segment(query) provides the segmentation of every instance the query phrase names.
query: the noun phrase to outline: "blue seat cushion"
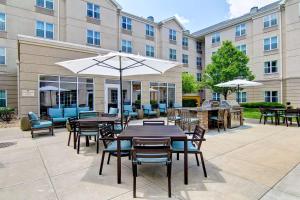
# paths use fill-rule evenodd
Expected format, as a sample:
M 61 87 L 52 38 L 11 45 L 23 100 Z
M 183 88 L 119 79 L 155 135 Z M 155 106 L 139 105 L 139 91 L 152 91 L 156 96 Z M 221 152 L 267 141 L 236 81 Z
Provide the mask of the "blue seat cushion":
M 179 151 L 184 151 L 184 141 L 174 141 L 172 144 L 172 149 L 174 152 Z M 188 151 L 191 152 L 196 152 L 198 151 L 197 147 L 193 145 L 192 141 L 188 141 Z
M 63 109 L 59 108 L 49 108 L 48 113 L 48 115 L 52 118 L 63 118 Z
M 156 115 L 158 113 L 155 111 L 149 111 L 148 115 Z
M 64 116 L 65 118 L 76 117 L 77 115 L 77 109 L 75 108 L 64 108 Z
M 32 127 L 38 129 L 41 128 L 50 128 L 48 127 L 52 126 L 52 122 L 50 121 L 40 121 L 39 124 L 32 125 L 34 126 Z
M 213 116 L 209 118 L 212 120 L 218 120 L 218 117 L 217 116 Z
M 129 116 L 137 116 L 139 114 L 136 112 L 129 112 Z
M 81 130 L 80 135 L 85 136 L 97 136 L 98 132 L 94 131 L 96 132 L 90 131 L 82 131 Z
M 66 122 L 67 120 L 67 118 L 62 117 L 60 118 L 53 118 L 53 122 Z
M 122 140 L 121 143 L 121 150 L 130 151 L 131 149 L 131 141 L 129 140 Z M 114 142 L 111 142 L 105 150 L 108 151 L 117 151 L 117 141 L 112 141 Z
M 91 109 L 88 107 L 78 107 L 77 109 L 78 113 L 86 111 L 89 111 Z

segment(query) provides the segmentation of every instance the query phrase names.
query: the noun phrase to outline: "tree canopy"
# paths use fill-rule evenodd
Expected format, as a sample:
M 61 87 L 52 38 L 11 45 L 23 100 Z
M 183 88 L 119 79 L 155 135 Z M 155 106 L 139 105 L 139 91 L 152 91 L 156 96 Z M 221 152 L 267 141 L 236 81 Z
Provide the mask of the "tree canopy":
M 214 85 L 221 83 L 233 80 L 239 78 L 243 79 L 252 80 L 255 78 L 248 66 L 249 59 L 246 54 L 240 51 L 229 41 L 223 41 L 222 45 L 214 55 L 212 55 L 212 62 L 206 66 L 202 79 L 201 84 L 201 88 L 208 88 L 215 92 L 222 94 L 226 100 L 229 93 L 236 92 L 236 88 L 223 88 L 217 87 Z
M 198 91 L 199 89 L 199 83 L 196 79 L 195 76 L 189 73 L 182 73 L 182 92 L 185 93 L 193 93 Z

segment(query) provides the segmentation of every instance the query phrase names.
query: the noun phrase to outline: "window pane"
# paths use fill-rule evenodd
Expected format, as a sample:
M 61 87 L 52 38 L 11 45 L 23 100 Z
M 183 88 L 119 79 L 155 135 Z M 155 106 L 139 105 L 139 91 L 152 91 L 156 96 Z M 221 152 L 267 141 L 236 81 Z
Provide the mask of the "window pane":
M 53 0 L 46 0 L 46 8 L 49 9 L 53 10 Z
M 6 52 L 5 48 L 0 48 L 0 64 L 5 65 L 6 63 L 6 55 L 5 50 Z
M 87 3 L 87 16 L 89 17 L 93 17 L 93 4 L 91 3 Z
M 99 19 L 100 19 L 100 6 L 96 5 L 94 5 L 94 18 Z
M 5 29 L 6 17 L 4 13 L 0 13 L 0 31 L 5 31 Z
M 53 24 L 51 24 L 47 23 L 46 26 L 46 38 L 51 39 L 53 39 L 53 35 L 54 31 L 53 28 Z
M 44 7 L 44 0 L 36 0 L 36 5 L 40 7 Z
M 72 107 L 77 107 L 77 84 L 75 83 L 69 83 L 61 82 L 60 87 L 60 106 L 61 108 Z
M 272 37 L 271 40 L 271 49 L 277 49 L 277 37 Z
M 43 116 L 47 115 L 48 109 L 51 108 L 59 107 L 59 83 L 57 82 L 40 82 L 40 105 L 40 112 L 41 116 Z M 45 80 L 49 79 L 50 80 L 55 80 L 56 77 L 57 79 L 59 78 L 54 76 L 52 77 L 44 76 L 42 77 L 41 75 L 40 80 L 44 79 Z
M 40 37 L 44 37 L 44 22 L 38 21 L 36 24 L 36 36 Z
M 78 86 L 78 107 L 89 107 L 90 110 L 93 110 L 94 105 L 93 107 L 94 91 L 93 84 L 87 84 L 79 83 Z

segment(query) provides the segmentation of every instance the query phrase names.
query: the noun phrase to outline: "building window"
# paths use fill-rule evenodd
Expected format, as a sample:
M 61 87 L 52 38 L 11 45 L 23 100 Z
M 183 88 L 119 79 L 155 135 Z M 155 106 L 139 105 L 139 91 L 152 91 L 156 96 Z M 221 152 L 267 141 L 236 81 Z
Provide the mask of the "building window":
M 131 31 L 132 29 L 132 20 L 130 18 L 123 16 L 122 17 L 122 28 L 126 30 Z
M 201 57 L 197 57 L 196 60 L 196 64 L 198 68 L 201 68 L 202 66 L 202 58 Z
M 236 27 L 236 35 L 235 33 L 236 37 L 238 37 L 246 35 L 246 24 L 241 24 L 237 26 Z
M 196 76 L 197 74 L 197 81 L 199 81 L 200 83 L 201 79 L 201 73 L 197 73 Z
M 6 14 L 4 13 L 0 13 L 0 31 L 6 31 Z
M 169 40 L 176 41 L 176 34 L 177 34 L 175 30 L 171 29 L 169 31 Z
M 154 51 L 154 47 L 149 45 L 146 45 L 146 56 L 150 57 L 154 57 L 155 56 Z
M 87 30 L 87 43 L 91 45 L 100 46 L 100 32 L 95 31 L 91 30 Z
M 212 100 L 216 101 L 220 101 L 220 93 L 213 92 L 212 95 Z
M 36 6 L 44 8 L 51 10 L 53 10 L 54 6 L 53 5 L 53 0 L 36 0 Z
M 269 15 L 264 17 L 264 28 L 268 28 L 273 27 L 278 25 L 277 14 L 271 14 L 273 15 Z
M 183 37 L 182 42 L 182 46 L 184 47 L 188 47 L 188 37 Z
M 154 37 L 154 26 L 147 24 L 146 25 L 146 36 L 153 37 Z
M 268 61 L 264 63 L 264 72 L 265 74 L 276 73 L 278 72 L 278 69 L 277 62 L 278 64 L 277 60 L 273 60 L 275 61 Z
M 202 43 L 197 41 L 196 44 L 196 49 L 198 53 L 201 53 L 202 47 Z
M 236 95 L 236 101 L 240 103 L 243 103 L 247 102 L 247 93 L 245 92 L 237 92 Z
M 0 107 L 7 107 L 7 94 L 6 90 L 0 90 Z
M 274 50 L 278 48 L 278 38 L 279 37 L 275 36 L 273 37 L 272 37 L 264 39 L 264 50 L 267 51 Z
M 6 48 L 0 47 L 0 65 L 6 65 Z
M 188 64 L 188 55 L 184 54 L 182 54 L 182 63 L 184 64 Z
M 132 53 L 132 42 L 127 40 L 122 40 L 122 52 L 131 53 Z
M 87 17 L 93 18 L 99 20 L 100 18 L 100 6 L 92 3 L 87 2 Z
M 212 35 L 212 44 L 215 44 L 220 43 L 220 33 L 216 33 Z
M 236 46 L 237 49 L 245 54 L 247 54 L 247 47 L 244 43 L 243 45 L 240 45 Z
M 157 83 L 151 82 L 150 85 L 150 102 L 159 103 L 166 103 L 168 107 L 173 107 L 173 106 L 175 102 L 175 84 L 171 83 Z
M 41 21 L 37 21 L 36 24 L 36 36 L 39 37 L 50 39 L 53 39 L 54 37 L 54 25 L 50 23 L 48 23 Z
M 169 59 L 172 60 L 176 60 L 177 58 L 176 53 L 176 49 L 169 49 Z
M 264 99 L 265 97 L 265 102 L 278 102 L 278 91 L 265 91 L 265 95 Z

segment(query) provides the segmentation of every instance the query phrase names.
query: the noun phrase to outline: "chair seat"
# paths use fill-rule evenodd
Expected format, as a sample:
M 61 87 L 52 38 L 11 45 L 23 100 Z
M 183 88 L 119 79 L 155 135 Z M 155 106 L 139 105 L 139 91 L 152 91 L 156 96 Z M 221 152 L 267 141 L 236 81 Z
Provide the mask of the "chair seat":
M 180 152 L 184 151 L 184 141 L 174 141 L 172 144 L 172 148 L 173 152 Z M 198 151 L 197 147 L 194 146 L 192 142 L 193 141 L 188 141 L 188 151 L 191 152 L 198 152 Z
M 146 114 L 151 115 L 156 115 L 158 113 L 155 111 L 150 111 Z
M 276 115 L 272 113 L 265 113 L 267 114 L 263 114 L 263 116 L 270 117 L 274 117 Z
M 292 118 L 299 117 L 299 115 L 295 114 L 287 114 L 283 116 L 287 118 Z
M 81 131 L 80 134 L 82 136 L 97 136 L 98 132 L 91 132 L 93 131 L 89 132 L 89 131 L 84 132 L 86 131 Z
M 130 151 L 131 149 L 131 141 L 129 140 L 122 140 L 121 143 L 121 150 L 124 151 Z M 109 151 L 117 151 L 117 141 L 113 141 L 113 142 L 109 144 L 107 148 L 104 150 Z
M 138 162 L 136 163 L 141 164 L 146 163 L 150 164 L 154 163 L 152 164 L 157 164 L 159 163 L 164 164 L 170 162 L 168 159 L 169 158 L 137 158 L 136 161 L 132 161 L 134 162 Z
M 213 116 L 209 118 L 212 120 L 218 121 L 218 117 L 217 116 Z
M 134 117 L 138 116 L 138 113 L 136 112 L 129 112 L 128 115 L 132 117 Z
M 39 124 L 32 125 L 34 126 L 32 127 L 38 129 L 41 128 L 48 128 L 52 126 L 52 122 L 50 121 L 40 121 Z
M 53 122 L 66 122 L 67 120 L 67 118 L 53 118 Z

